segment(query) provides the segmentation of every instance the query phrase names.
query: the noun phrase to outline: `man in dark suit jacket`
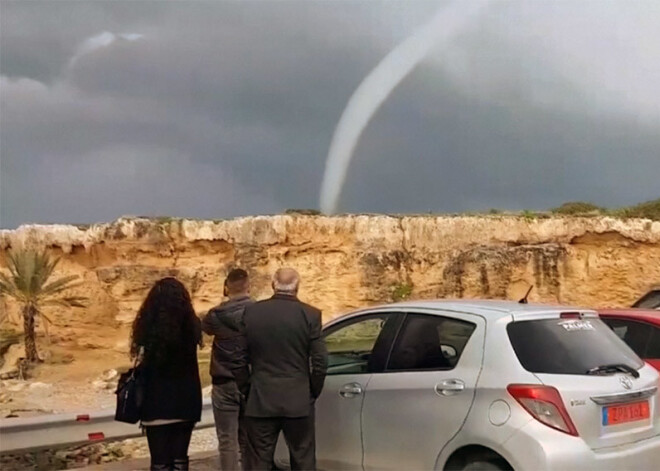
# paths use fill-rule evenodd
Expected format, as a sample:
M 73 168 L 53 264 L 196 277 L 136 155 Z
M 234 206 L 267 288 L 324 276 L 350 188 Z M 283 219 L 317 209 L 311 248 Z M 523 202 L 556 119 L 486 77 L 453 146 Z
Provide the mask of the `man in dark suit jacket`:
M 243 317 L 248 346 L 249 360 L 252 367 L 251 386 L 245 412 L 248 434 L 248 455 L 246 470 L 270 470 L 279 433 L 282 431 L 290 452 L 292 470 L 314 470 L 316 465 L 315 444 L 314 402 L 322 390 L 327 368 L 327 352 L 321 329 L 321 311 L 298 300 L 299 274 L 291 268 L 284 268 L 277 271 L 273 279 L 274 296 L 247 307 Z

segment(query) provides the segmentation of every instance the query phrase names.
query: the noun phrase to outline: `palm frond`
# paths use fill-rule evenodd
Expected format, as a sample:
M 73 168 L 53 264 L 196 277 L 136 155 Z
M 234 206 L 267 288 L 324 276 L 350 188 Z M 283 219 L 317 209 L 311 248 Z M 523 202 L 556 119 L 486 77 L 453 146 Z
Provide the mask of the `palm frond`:
M 45 251 L 38 254 L 37 259 L 37 264 L 38 270 L 36 274 L 35 285 L 35 289 L 33 292 L 36 294 L 40 294 L 45 286 L 48 280 L 52 275 L 56 266 L 58 265 L 60 259 L 58 258 L 51 259 Z
M 50 261 L 46 252 L 34 252 L 33 256 L 34 264 L 30 285 L 30 291 L 33 296 L 38 296 L 44 284 L 52 272 L 49 270 L 50 266 Z
M 86 297 L 80 296 L 71 296 L 69 297 L 63 298 L 63 299 L 69 306 L 74 307 L 82 308 L 87 307 L 87 303 L 88 299 Z
M 47 284 L 40 289 L 39 297 L 56 295 L 64 291 L 81 285 L 83 283 L 70 283 L 75 280 L 78 279 L 78 275 L 73 275 L 69 276 L 66 276 Z
M 29 281 L 25 274 L 26 270 L 26 258 L 27 254 L 23 251 L 15 252 L 11 251 L 8 255 L 8 266 L 16 289 L 23 294 L 23 296 L 27 298 L 29 294 L 28 281 Z
M 50 318 L 43 313 L 44 312 L 39 311 L 37 315 L 41 317 L 45 322 L 45 323 L 49 324 L 53 324 L 53 323 Z
M 11 279 L 4 274 L 0 272 L 0 295 L 8 295 L 14 297 L 15 287 Z
M 40 303 L 40 305 L 45 306 L 73 307 L 87 307 L 87 298 L 80 296 L 70 296 L 70 297 L 47 299 Z
M 4 274 L 5 273 L 0 272 L 0 295 L 5 295 L 13 298 L 21 302 L 25 301 L 25 298 L 22 292 L 18 290 L 15 284 L 13 279 Z
M 39 253 L 32 251 L 26 253 L 24 263 L 25 272 L 24 276 L 26 277 L 27 291 L 32 298 L 35 291 L 36 280 L 40 269 L 39 262 Z

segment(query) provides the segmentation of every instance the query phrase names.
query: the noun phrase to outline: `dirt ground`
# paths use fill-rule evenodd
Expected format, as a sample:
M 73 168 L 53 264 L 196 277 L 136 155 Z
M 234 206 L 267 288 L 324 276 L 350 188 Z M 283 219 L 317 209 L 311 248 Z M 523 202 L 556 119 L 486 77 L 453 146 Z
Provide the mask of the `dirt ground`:
M 45 361 L 30 368 L 26 381 L 16 379 L 0 380 L 0 418 L 28 416 L 51 413 L 88 411 L 114 407 L 115 399 L 114 392 L 117 372 L 123 372 L 131 366 L 131 361 L 127 352 L 128 334 L 125 329 L 105 329 L 99 332 L 90 332 L 86 328 L 84 332 L 64 331 L 51 336 L 50 343 L 42 333 L 38 339 L 40 354 Z M 204 387 L 211 383 L 208 372 L 211 342 L 207 341 L 204 348 L 198 352 L 200 373 Z M 15 361 L 9 357 L 22 355 L 22 344 L 14 344 L 4 358 L 9 362 Z

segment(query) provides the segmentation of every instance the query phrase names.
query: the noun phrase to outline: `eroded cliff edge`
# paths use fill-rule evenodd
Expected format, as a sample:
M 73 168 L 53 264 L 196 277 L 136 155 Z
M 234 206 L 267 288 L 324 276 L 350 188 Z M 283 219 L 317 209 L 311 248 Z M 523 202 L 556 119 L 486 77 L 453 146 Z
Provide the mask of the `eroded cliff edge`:
M 221 299 L 221 278 L 232 265 L 247 268 L 253 276 L 254 294 L 259 297 L 269 295 L 269 274 L 282 264 L 298 268 L 303 278 L 301 297 L 321 307 L 328 318 L 360 306 L 391 300 L 392 293 L 403 287 L 415 298 L 456 297 L 519 298 L 532 283 L 535 287 L 530 300 L 599 307 L 629 305 L 652 284 L 660 281 L 660 223 L 642 219 L 623 220 L 605 217 L 533 219 L 509 216 L 475 217 L 427 217 L 354 216 L 332 217 L 285 215 L 268 217 L 251 217 L 225 221 L 122 219 L 112 223 L 81 227 L 64 225 L 24 226 L 14 231 L 0 231 L 0 264 L 4 264 L 6 249 L 23 245 L 45 248 L 62 257 L 60 272 L 79 275 L 85 282 L 79 291 L 93 300 L 87 310 L 74 315 L 84 322 L 129 322 L 150 284 L 161 276 L 178 275 L 191 290 L 197 310 L 204 311 Z

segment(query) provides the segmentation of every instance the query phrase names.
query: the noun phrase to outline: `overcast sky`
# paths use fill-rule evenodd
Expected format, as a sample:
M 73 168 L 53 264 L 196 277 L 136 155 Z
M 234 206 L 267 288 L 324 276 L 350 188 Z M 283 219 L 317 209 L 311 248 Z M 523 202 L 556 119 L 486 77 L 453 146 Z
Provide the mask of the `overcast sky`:
M 9 228 L 25 223 L 110 221 L 122 215 L 162 215 L 219 219 L 242 215 L 278 213 L 288 208 L 317 208 L 325 161 L 334 128 L 351 93 L 385 54 L 431 16 L 442 2 L 426 1 L 112 1 L 0 1 L 0 160 L 0 227 Z M 544 209 L 572 200 L 586 200 L 607 206 L 625 205 L 660 197 L 660 1 L 497 1 L 447 47 L 439 47 L 397 88 L 372 121 L 359 142 L 340 203 L 341 212 L 449 212 L 505 209 Z

